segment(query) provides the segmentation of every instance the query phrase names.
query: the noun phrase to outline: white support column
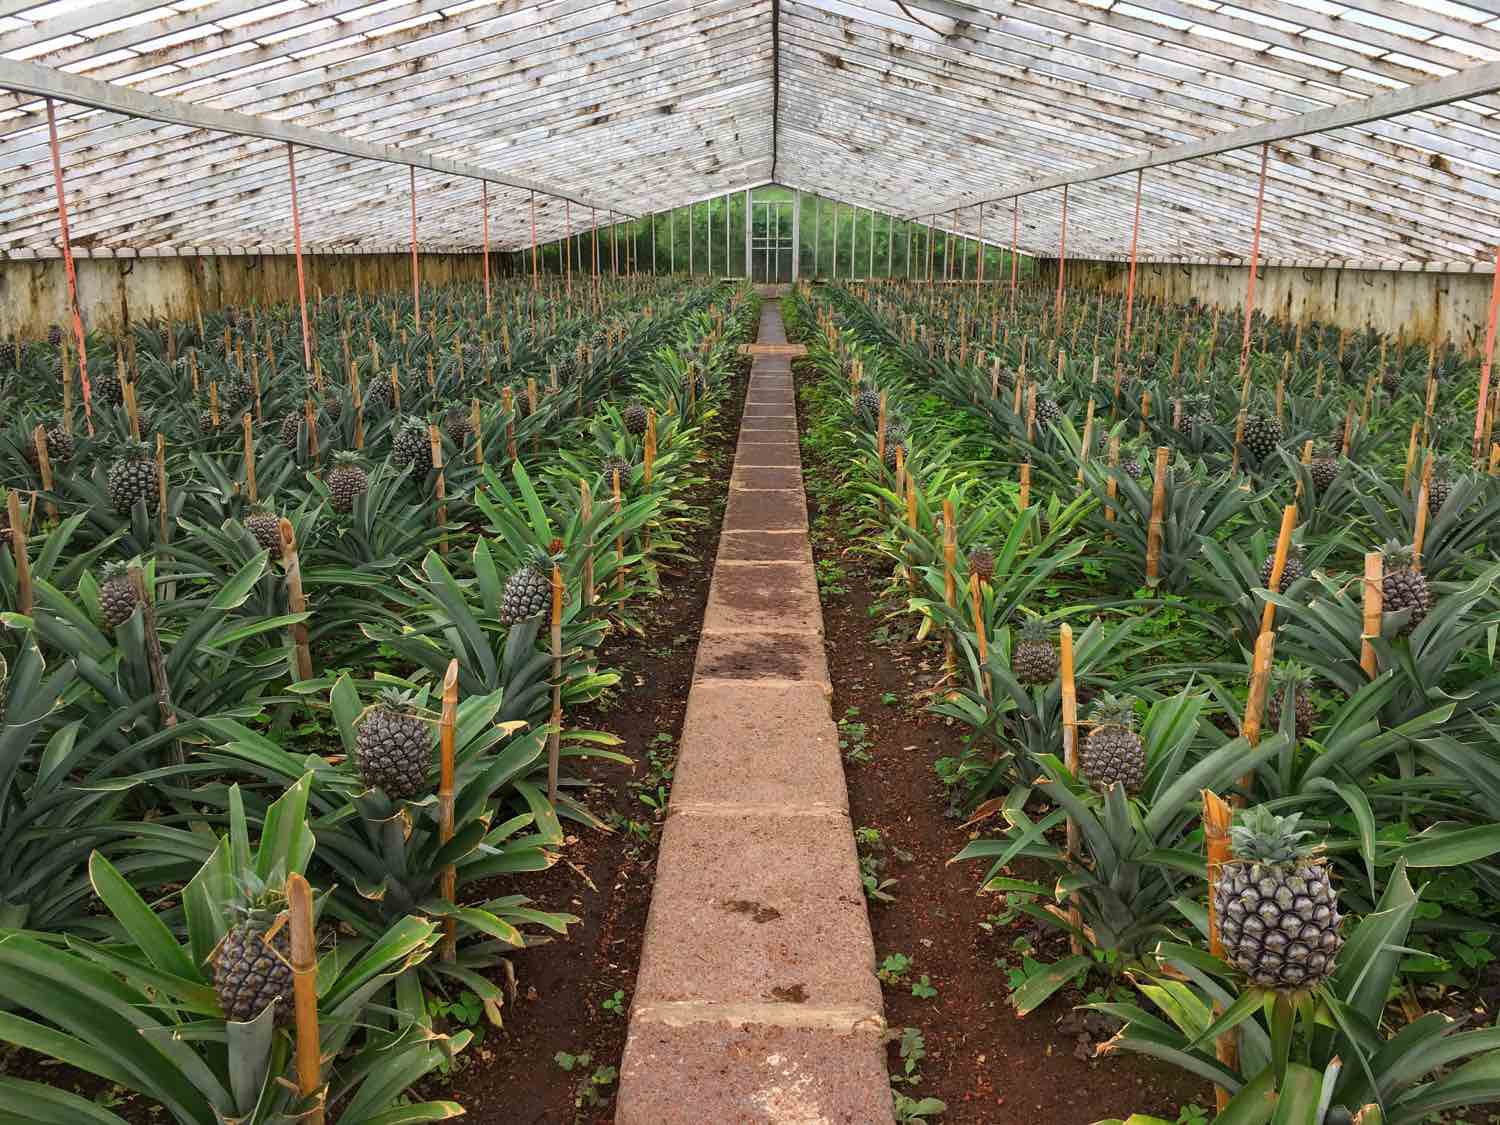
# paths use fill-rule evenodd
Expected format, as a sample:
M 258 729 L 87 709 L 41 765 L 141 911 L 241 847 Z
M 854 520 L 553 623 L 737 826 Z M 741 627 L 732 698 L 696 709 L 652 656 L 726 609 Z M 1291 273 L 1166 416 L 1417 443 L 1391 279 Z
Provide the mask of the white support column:
M 791 269 L 791 280 L 794 285 L 798 282 L 800 273 L 800 228 L 801 190 L 797 188 L 794 192 L 794 204 L 792 230 L 793 253 Z
M 745 215 L 744 237 L 745 257 L 745 279 L 753 282 L 752 229 L 752 189 L 747 188 L 744 193 Z

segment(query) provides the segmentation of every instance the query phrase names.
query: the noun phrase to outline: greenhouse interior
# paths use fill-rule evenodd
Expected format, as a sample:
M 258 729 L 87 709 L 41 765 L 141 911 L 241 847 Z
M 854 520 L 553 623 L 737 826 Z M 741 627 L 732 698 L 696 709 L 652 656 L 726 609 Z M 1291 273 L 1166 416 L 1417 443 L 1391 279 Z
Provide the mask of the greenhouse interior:
M 0 1122 L 33 1125 L 895 1125 L 1491 1125 L 1500 1119 L 1500 385 L 1491 375 L 1500 297 L 1500 0 L 0 0 Z

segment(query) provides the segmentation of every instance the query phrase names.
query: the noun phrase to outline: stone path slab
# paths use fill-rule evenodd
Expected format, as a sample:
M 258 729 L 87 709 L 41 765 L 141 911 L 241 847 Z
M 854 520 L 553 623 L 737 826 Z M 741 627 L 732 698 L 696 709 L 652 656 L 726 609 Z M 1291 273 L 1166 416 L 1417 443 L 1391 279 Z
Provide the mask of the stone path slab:
M 662 841 L 621 1071 L 617 1125 L 885 1125 L 894 1121 L 885 1058 L 882 999 L 848 809 L 810 544 L 789 360 L 761 354 L 755 360 Z M 760 342 L 786 343 L 778 307 L 763 305 Z

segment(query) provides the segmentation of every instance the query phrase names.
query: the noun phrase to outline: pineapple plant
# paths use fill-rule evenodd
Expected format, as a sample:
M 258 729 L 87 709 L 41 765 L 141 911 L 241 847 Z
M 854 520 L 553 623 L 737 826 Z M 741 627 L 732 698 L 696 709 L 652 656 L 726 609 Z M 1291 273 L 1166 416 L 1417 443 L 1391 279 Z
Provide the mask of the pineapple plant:
M 879 391 L 873 386 L 869 384 L 863 384 L 855 396 L 855 409 L 857 413 L 869 419 L 872 423 L 878 420 L 880 401 Z
M 622 411 L 622 420 L 628 433 L 638 436 L 645 434 L 647 427 L 648 417 L 646 408 L 637 400 L 631 400 Z
M 1431 609 L 1432 599 L 1427 577 L 1416 567 L 1413 547 L 1390 541 L 1382 547 L 1383 575 L 1382 582 L 1383 612 L 1390 613 L 1409 611 L 1409 616 L 1400 631 L 1401 635 L 1409 634 L 1426 616 Z
M 1146 752 L 1141 738 L 1134 728 L 1135 724 L 1134 710 L 1131 702 L 1105 693 L 1094 706 L 1092 716 L 1094 726 L 1086 739 L 1080 755 L 1081 773 L 1097 787 L 1106 790 L 1119 783 L 1127 793 L 1136 790 L 1144 779 L 1146 771 Z
M 470 411 L 462 405 L 454 404 L 447 409 L 444 419 L 444 431 L 455 447 L 462 449 L 474 432 L 473 422 Z
M 56 324 L 49 325 L 47 336 L 47 340 L 50 347 L 55 349 L 61 346 L 63 336 L 62 327 Z
M 425 477 L 432 468 L 431 446 L 427 425 L 418 418 L 410 418 L 403 425 L 393 440 L 391 457 L 393 463 L 419 476 Z
M 415 799 L 430 791 L 429 778 L 432 761 L 432 740 L 429 725 L 416 711 L 409 693 L 387 688 L 381 694 L 377 703 L 365 711 L 356 728 L 355 763 L 362 783 L 368 787 L 380 789 L 393 799 Z
M 134 613 L 141 600 L 138 589 L 130 577 L 125 563 L 116 561 L 107 565 L 101 573 L 98 588 L 98 598 L 101 618 L 106 629 L 112 631 L 127 621 Z
M 284 924 L 285 900 L 274 892 L 263 892 L 235 908 L 236 921 L 224 934 L 211 956 L 213 989 L 225 1019 L 231 1022 L 249 1022 L 255 1019 L 270 1005 L 276 1004 L 274 1022 L 280 1025 L 288 1024 L 293 1014 L 294 973 L 291 965 L 290 928 Z
M 142 442 L 127 442 L 118 458 L 112 464 L 107 475 L 107 492 L 115 511 L 122 516 L 129 515 L 137 502 L 143 502 L 148 512 L 155 512 L 159 500 L 160 478 L 157 465 L 148 446 Z
M 1273 455 L 1283 436 L 1282 423 L 1277 417 L 1263 413 L 1255 412 L 1247 415 L 1243 426 L 1242 443 L 1245 449 L 1258 464 L 1264 462 Z
M 296 453 L 303 420 L 302 414 L 295 412 L 288 414 L 283 418 L 278 431 L 278 437 L 282 446 L 290 452 Z
M 1285 593 L 1292 584 L 1308 575 L 1307 568 L 1300 551 L 1295 545 L 1290 545 L 1285 560 L 1280 582 L 1275 592 L 1279 594 Z M 1269 589 L 1275 560 L 1274 550 L 1265 559 L 1260 570 L 1260 580 L 1262 586 Z
M 909 461 L 910 457 L 909 448 L 906 442 L 908 431 L 905 424 L 897 420 L 888 420 L 886 434 L 885 457 L 885 464 L 890 470 L 895 470 L 898 450 L 903 458 Z
M 1294 737 L 1300 739 L 1308 735 L 1317 719 L 1317 709 L 1311 697 L 1310 686 L 1311 676 L 1305 668 L 1295 663 L 1289 663 L 1278 667 L 1272 681 L 1273 689 L 1266 703 L 1265 726 L 1270 730 L 1280 729 L 1283 704 L 1288 689 L 1292 692 L 1294 719 Z
M 72 460 L 76 452 L 76 438 L 55 419 L 50 419 L 44 426 L 44 434 L 49 460 L 52 465 L 64 464 Z M 40 465 L 40 454 L 34 442 L 27 445 L 25 452 L 28 461 L 34 468 Z
M 979 577 L 981 581 L 987 582 L 993 577 L 995 566 L 995 556 L 993 550 L 985 546 L 977 546 L 969 553 L 969 569 L 970 573 Z
M 352 510 L 356 501 L 368 491 L 369 483 L 367 473 L 361 464 L 358 453 L 351 451 L 340 451 L 335 456 L 335 466 L 326 479 L 334 512 L 346 514 Z
M 1328 866 L 1305 841 L 1312 833 L 1299 829 L 1300 812 L 1281 817 L 1262 806 L 1243 811 L 1230 831 L 1234 859 L 1222 866 L 1211 890 L 1227 962 L 1245 974 L 1253 986 L 1278 992 L 1305 992 L 1315 988 L 1331 977 L 1342 941 L 1337 896 Z
M 1455 471 L 1452 461 L 1444 457 L 1436 460 L 1428 483 L 1427 502 L 1429 514 L 1435 517 L 1447 502 L 1453 491 Z
M 1315 448 L 1308 470 L 1315 491 L 1320 494 L 1324 493 L 1333 485 L 1341 470 L 1340 457 L 1329 447 L 1325 445 Z
M 1040 618 L 1032 618 L 1026 621 L 1011 656 L 1011 671 L 1020 683 L 1030 685 L 1041 685 L 1051 683 L 1059 672 L 1059 656 L 1046 623 Z
M 261 502 L 254 505 L 250 514 L 244 518 L 243 524 L 261 548 L 269 552 L 273 559 L 281 556 L 280 518 L 268 504 Z
M 561 562 L 560 541 L 554 540 L 549 550 L 534 547 L 516 571 L 508 578 L 503 591 L 500 613 L 501 624 L 514 625 L 549 611 L 552 599 L 551 570 L 553 565 Z

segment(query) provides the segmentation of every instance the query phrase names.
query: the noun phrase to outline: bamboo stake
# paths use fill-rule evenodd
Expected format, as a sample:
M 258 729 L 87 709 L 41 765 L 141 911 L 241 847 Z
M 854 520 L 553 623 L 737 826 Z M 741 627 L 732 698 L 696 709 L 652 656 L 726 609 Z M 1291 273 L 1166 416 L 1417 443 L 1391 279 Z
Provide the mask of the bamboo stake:
M 1072 631 L 1068 624 L 1062 623 L 1059 630 L 1061 710 L 1065 764 L 1071 775 L 1076 778 L 1079 771 L 1078 727 L 1077 702 Z M 1071 952 L 1076 955 L 1084 952 L 1081 940 L 1082 920 L 1080 909 L 1075 904 L 1068 909 L 1068 922 L 1074 932 L 1070 936 Z M 1079 856 L 1080 835 L 1079 826 L 1070 816 L 1067 821 L 1067 849 L 1069 856 Z
M 1120 450 L 1121 444 L 1118 434 L 1111 434 L 1108 450 L 1108 466 L 1110 470 L 1106 486 L 1106 490 L 1109 503 L 1106 504 L 1104 515 L 1107 521 L 1112 522 L 1117 518 L 1115 510 L 1119 483 L 1117 469 L 1120 463 Z
M 471 412 L 470 421 L 474 436 L 474 465 L 483 467 L 484 463 L 484 455 L 481 408 L 479 399 L 476 395 L 471 402 Z
M 1095 418 L 1096 404 L 1091 396 L 1087 406 L 1085 424 L 1081 441 L 1080 452 L 1080 463 L 1077 475 L 1077 483 L 1081 486 L 1084 479 L 1084 472 L 1090 458 L 1093 441 L 1093 434 Z M 1097 375 L 1097 356 L 1095 368 Z
M 1156 452 L 1151 516 L 1148 526 L 1147 553 L 1145 572 L 1146 584 L 1153 588 L 1159 584 L 1160 558 L 1164 529 L 1164 516 L 1166 477 L 1170 449 L 1161 445 Z
M 439 429 L 435 423 L 429 421 L 428 432 L 432 465 L 436 474 L 435 487 L 435 496 L 437 503 L 436 517 L 440 534 L 439 551 L 446 558 L 448 551 L 446 488 L 442 443 Z
M 1285 507 L 1275 550 L 1268 589 L 1279 593 L 1297 514 L 1297 505 L 1290 504 Z M 1263 609 L 1260 628 L 1263 633 L 1273 628 L 1275 617 L 1275 603 L 1268 598 Z
M 34 587 L 30 569 L 27 538 L 27 525 L 23 518 L 19 496 L 12 488 L 7 494 L 6 500 L 10 526 L 11 548 L 17 579 L 17 609 L 23 616 L 31 616 L 34 606 Z
M 552 569 L 551 590 L 551 639 L 553 680 L 552 691 L 551 727 L 548 740 L 548 800 L 555 805 L 558 797 L 559 768 L 560 764 L 560 735 L 562 720 L 563 661 L 562 646 L 562 623 L 564 591 L 560 568 L 555 563 Z
M 1428 524 L 1430 485 L 1434 461 L 1433 450 L 1428 450 L 1423 467 L 1416 499 L 1415 526 L 1413 545 L 1413 569 L 1421 570 L 1421 556 Z
M 1232 814 L 1228 804 L 1209 790 L 1202 790 L 1201 794 L 1203 811 L 1202 816 L 1207 853 L 1209 951 L 1211 955 L 1222 958 L 1224 954 L 1220 924 L 1215 910 L 1212 889 L 1218 879 L 1224 865 L 1232 860 L 1230 829 Z M 1215 1049 L 1218 1060 L 1231 1070 L 1238 1069 L 1238 1036 L 1234 1030 L 1216 1037 Z M 1215 1086 L 1215 1093 L 1218 1111 L 1223 1112 L 1230 1099 L 1230 1093 L 1227 1089 Z
M 1405 462 L 1403 478 L 1403 495 L 1410 496 L 1411 476 L 1415 464 L 1418 446 L 1418 437 L 1422 422 L 1413 422 L 1410 433 Z
M 303 614 L 308 610 L 300 569 L 300 557 L 293 526 L 288 518 L 282 517 L 279 522 L 281 546 L 281 557 L 288 594 L 288 608 L 290 613 Z M 305 621 L 298 621 L 288 628 L 295 647 L 297 680 L 303 682 L 314 678 L 308 630 Z
M 1019 485 L 1018 510 L 1023 513 L 1028 509 L 1029 505 L 1031 486 L 1031 473 L 1032 467 L 1029 462 L 1024 462 L 1019 468 Z
M 158 529 L 160 541 L 165 545 L 170 537 L 170 523 L 168 513 L 168 497 L 169 485 L 166 465 L 164 436 L 160 432 L 156 436 L 156 448 L 155 452 L 158 482 Z M 175 590 L 175 582 L 169 589 Z
M 439 826 L 440 844 L 445 845 L 453 838 L 455 827 L 455 753 L 459 666 L 456 657 L 447 666 L 442 687 L 442 705 L 439 728 L 440 771 L 439 802 Z M 451 963 L 456 960 L 457 921 L 451 914 L 444 919 L 444 935 L 440 954 L 442 962 Z M 450 863 L 441 871 L 440 894 L 445 902 L 456 905 L 456 863 Z
M 987 646 L 986 623 L 983 610 L 983 600 L 980 576 L 971 572 L 969 584 L 973 616 L 977 639 L 978 658 L 981 669 L 980 685 L 983 697 L 987 699 L 991 698 L 991 687 L 987 664 Z
M 304 1099 L 315 1099 L 313 1106 L 298 1118 L 312 1125 L 323 1125 L 325 1093 L 321 1076 L 321 1044 L 318 1011 L 317 984 L 317 963 L 313 897 L 306 879 L 299 873 L 288 874 L 286 882 L 289 916 L 291 960 L 294 982 L 294 1002 L 296 1037 L 296 1062 L 299 1092 Z
M 44 426 L 39 423 L 32 433 L 40 481 L 44 492 L 51 494 L 53 487 L 49 449 Z M 58 512 L 54 502 L 50 498 L 46 502 L 46 511 L 49 522 L 56 522 Z
M 1378 656 L 1372 641 L 1380 636 L 1382 629 L 1383 599 L 1383 558 L 1380 552 L 1375 551 L 1365 554 L 1363 585 L 1363 629 L 1361 639 L 1361 667 L 1371 680 L 1379 675 Z
M 258 500 L 253 432 L 253 422 L 248 412 L 242 416 L 242 427 L 246 478 L 247 494 L 251 504 Z

